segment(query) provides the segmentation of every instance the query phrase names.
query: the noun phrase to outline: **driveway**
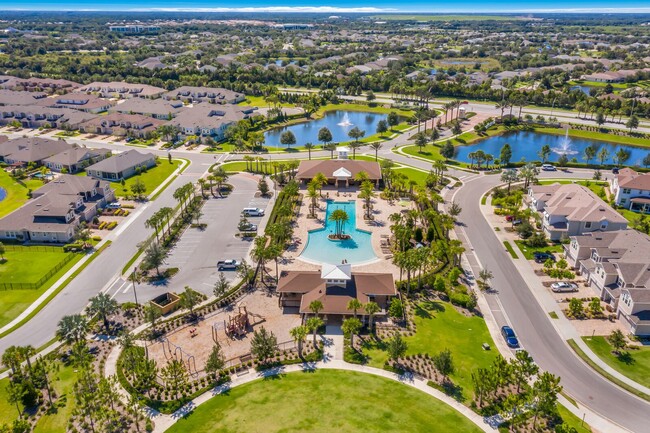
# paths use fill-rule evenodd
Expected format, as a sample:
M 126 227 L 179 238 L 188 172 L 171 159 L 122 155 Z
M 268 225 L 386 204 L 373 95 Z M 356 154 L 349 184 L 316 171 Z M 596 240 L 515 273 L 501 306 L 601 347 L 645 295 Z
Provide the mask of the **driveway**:
M 234 186 L 233 193 L 225 198 L 211 198 L 204 204 L 202 217 L 200 221 L 208 224 L 205 230 L 189 227 L 167 257 L 165 267 L 177 267 L 180 271 L 166 284 L 140 284 L 136 287 L 139 302 L 146 302 L 160 294 L 169 291 L 181 292 L 186 285 L 207 295 L 212 295 L 212 290 L 219 276 L 216 264 L 218 260 L 233 258 L 237 259 L 246 258 L 252 243 L 250 239 L 245 240 L 236 236 L 241 210 L 246 207 L 258 207 L 266 210 L 270 198 L 255 197 L 257 192 L 257 178 L 247 174 L 230 176 L 228 182 Z M 125 284 L 116 291 L 116 299 L 121 302 L 133 300 L 132 284 Z M 263 232 L 262 217 L 250 217 L 249 221 L 260 226 L 258 232 Z M 223 271 L 230 282 L 237 280 L 237 273 L 232 271 Z

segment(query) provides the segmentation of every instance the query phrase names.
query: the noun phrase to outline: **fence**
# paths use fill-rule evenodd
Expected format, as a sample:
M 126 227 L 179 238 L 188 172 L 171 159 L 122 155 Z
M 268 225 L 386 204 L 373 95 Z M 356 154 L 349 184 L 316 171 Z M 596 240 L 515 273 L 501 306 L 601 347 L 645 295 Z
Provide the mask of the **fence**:
M 75 253 L 67 253 L 64 258 L 41 277 L 38 281 L 31 283 L 0 283 L 0 290 L 34 290 L 38 289 L 47 281 L 58 272 L 66 265 L 75 258 Z M 26 251 L 12 248 L 23 248 L 27 249 L 31 252 L 62 252 L 61 248 L 41 246 L 29 247 L 6 246 L 6 251 Z M 38 248 L 35 250 L 31 249 L 33 248 Z M 51 248 L 51 250 L 47 250 L 47 248 Z
M 5 244 L 4 247 L 7 252 L 64 252 L 62 247 L 49 246 L 43 245 L 32 245 L 28 246 L 20 245 L 9 245 Z

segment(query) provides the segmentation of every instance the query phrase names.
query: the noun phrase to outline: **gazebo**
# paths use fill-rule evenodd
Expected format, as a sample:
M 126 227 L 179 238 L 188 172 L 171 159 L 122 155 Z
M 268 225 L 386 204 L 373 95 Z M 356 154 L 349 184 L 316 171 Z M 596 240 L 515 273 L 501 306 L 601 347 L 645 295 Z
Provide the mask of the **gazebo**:
M 352 173 L 344 167 L 340 167 L 340 168 L 335 171 L 334 171 L 332 176 L 336 179 L 336 181 L 337 187 L 341 181 L 345 181 L 345 186 L 348 187 L 349 185 L 349 181 L 352 176 Z

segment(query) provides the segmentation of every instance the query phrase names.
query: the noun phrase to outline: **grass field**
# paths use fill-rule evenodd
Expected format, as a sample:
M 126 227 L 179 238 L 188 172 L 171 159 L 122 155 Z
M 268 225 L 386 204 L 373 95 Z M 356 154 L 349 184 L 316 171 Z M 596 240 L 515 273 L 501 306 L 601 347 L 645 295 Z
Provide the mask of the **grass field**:
M 473 396 L 473 387 L 471 381 L 471 373 L 479 368 L 488 368 L 499 353 L 496 349 L 486 351 L 482 349 L 482 344 L 487 343 L 494 348 L 494 343 L 483 319 L 477 316 L 468 317 L 458 312 L 451 304 L 442 302 L 422 302 L 414 315 L 417 332 L 412 336 L 404 338 L 408 345 L 407 355 L 428 353 L 434 355 L 447 348 L 452 352 L 455 370 L 451 377 L 454 383 L 460 387 L 467 405 Z M 363 351 L 370 359 L 368 364 L 381 368 L 387 359 L 387 352 L 375 347 Z
M 642 347 L 638 349 L 630 349 L 622 356 L 618 357 L 612 353 L 613 349 L 604 336 L 597 336 L 593 337 L 583 337 L 583 339 L 592 351 L 610 366 L 619 372 L 633 380 L 645 386 L 650 387 L 650 347 Z
M 5 282 L 35 282 L 51 269 L 65 257 L 65 253 L 36 252 L 32 253 L 8 251 L 5 256 L 8 260 L 4 264 L 0 264 L 0 281 Z M 39 289 L 33 290 L 28 289 L 22 290 L 0 290 L 0 304 L 2 308 L 0 312 L 0 328 L 10 322 L 28 307 L 82 258 L 84 254 L 75 254 L 73 259 L 46 281 Z M 41 272 L 34 272 L 35 268 Z
M 58 362 L 57 363 L 59 370 L 52 374 L 51 380 L 54 388 L 59 399 L 54 409 L 49 411 L 44 416 L 40 418 L 34 429 L 34 433 L 57 433 L 66 431 L 67 423 L 72 414 L 75 405 L 72 393 L 74 383 L 77 377 L 76 369 L 71 365 L 65 366 Z
M 363 431 L 384 432 L 406 431 L 411 432 L 448 432 L 452 431 L 473 432 L 480 431 L 475 425 L 451 408 L 438 400 L 408 386 L 383 378 L 361 373 L 332 370 L 318 370 L 314 372 L 293 373 L 257 381 L 234 388 L 225 394 L 216 396 L 173 425 L 167 432 L 190 432 L 197 433 L 226 432 L 334 432 L 338 433 Z M 404 410 L 404 404 L 408 404 L 408 410 Z
M 415 181 L 419 186 L 424 186 L 429 173 L 418 170 L 413 168 L 407 167 L 396 167 L 392 171 L 405 174 L 409 179 Z
M 563 246 L 558 244 L 544 247 L 536 248 L 532 248 L 525 244 L 523 240 L 515 240 L 515 242 L 527 260 L 534 260 L 534 254 L 538 252 L 547 252 L 554 253 L 554 254 L 558 260 L 558 254 L 563 253 Z
M 610 134 L 602 132 L 586 131 L 574 129 L 569 129 L 569 136 L 571 137 L 589 139 L 617 144 L 623 144 L 640 147 L 650 147 L 650 140 L 644 138 L 628 136 L 622 136 Z M 555 135 L 564 135 L 567 130 L 556 128 L 535 128 L 536 133 L 537 132 Z
M 560 404 L 557 405 L 559 415 L 563 421 L 570 426 L 576 429 L 576 433 L 591 433 L 592 431 L 590 427 L 586 423 L 582 426 L 582 420 L 570 412 L 570 411 Z
M 161 159 L 159 164 L 155 167 L 148 170 L 142 174 L 133 176 L 125 181 L 125 185 L 123 186 L 118 182 L 113 182 L 112 185 L 115 191 L 115 196 L 122 196 L 133 195 L 129 187 L 138 179 L 145 183 L 146 189 L 145 195 L 149 195 L 161 184 L 181 165 L 181 161 L 175 160 L 170 164 L 167 159 Z
M 74 407 L 74 398 L 72 395 L 72 389 L 77 375 L 73 366 L 65 366 L 61 363 L 57 361 L 55 364 L 57 370 L 50 374 L 50 379 L 55 390 L 60 399 L 56 405 L 56 409 L 49 412 L 40 419 L 36 425 L 34 432 L 41 433 L 58 433 L 66 431 L 67 422 L 71 415 Z M 0 381 L 0 425 L 13 422 L 17 417 L 18 413 L 15 405 L 7 403 L 7 393 L 6 388 L 10 379 L 5 378 Z
M 8 173 L 3 170 L 0 170 L 0 188 L 2 188 L 6 191 L 7 195 L 0 203 L 0 218 L 10 213 L 24 204 L 28 199 L 27 195 L 30 188 L 33 192 L 34 191 L 44 184 L 39 180 L 25 180 L 20 183 L 13 179 Z

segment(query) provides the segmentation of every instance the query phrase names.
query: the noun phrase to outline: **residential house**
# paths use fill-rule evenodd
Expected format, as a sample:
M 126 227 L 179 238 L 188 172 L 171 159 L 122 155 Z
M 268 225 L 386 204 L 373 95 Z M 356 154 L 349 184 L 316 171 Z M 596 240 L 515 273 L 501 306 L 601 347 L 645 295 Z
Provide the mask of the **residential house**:
M 91 221 L 96 214 L 99 208 L 105 207 L 107 203 L 114 200 L 114 193 L 108 182 L 86 177 L 70 175 L 61 175 L 55 180 L 50 182 L 33 192 L 32 199 L 21 207 L 0 220 L 0 239 L 27 242 L 67 243 L 71 241 L 74 235 L 75 228 L 83 221 Z
M 86 174 L 95 178 L 104 179 L 112 181 L 119 181 L 130 177 L 138 173 L 140 170 L 145 171 L 150 168 L 156 166 L 156 156 L 151 153 L 142 153 L 136 150 L 131 150 L 111 156 L 86 168 Z
M 72 148 L 43 159 L 42 163 L 52 171 L 57 172 L 63 172 L 73 174 L 83 170 L 86 167 L 102 160 L 112 155 L 111 150 L 99 148 L 95 149 L 83 147 L 74 147 Z
M 549 185 L 534 185 L 530 187 L 526 199 L 531 209 L 540 212 L 542 216 L 542 228 L 545 235 L 551 240 L 556 241 L 565 238 L 599 230 L 605 231 L 621 230 L 627 228 L 627 220 L 586 187 L 576 184 L 556 184 Z
M 50 98 L 45 98 L 39 101 L 38 104 L 45 107 L 66 108 L 94 114 L 104 112 L 116 104 L 114 101 L 107 100 L 94 95 L 70 93 Z
M 285 308 L 297 308 L 300 314 L 311 314 L 309 307 L 313 301 L 320 301 L 324 307 L 319 313 L 325 315 L 326 320 L 332 316 L 350 316 L 354 313 L 347 308 L 348 302 L 356 298 L 362 305 L 371 302 L 376 302 L 382 310 L 377 315 L 386 315 L 391 299 L 397 295 L 392 273 L 370 273 L 352 272 L 350 264 L 342 264 L 338 265 L 324 264 L 320 271 L 282 271 L 278 284 L 277 291 L 280 295 L 279 304 Z M 358 311 L 357 315 L 363 320 L 368 316 L 362 311 Z
M 70 144 L 63 140 L 54 140 L 37 137 L 22 137 L 16 139 L 0 142 L 0 161 L 10 165 L 19 166 L 30 164 L 41 165 L 43 161 L 52 156 L 73 149 L 74 145 Z
M 81 86 L 81 84 L 66 80 L 61 79 L 37 78 L 29 78 L 25 79 L 11 76 L 0 76 L 0 88 L 21 91 L 21 90 L 33 92 L 46 92 L 51 93 L 68 91 Z
M 146 138 L 156 131 L 157 128 L 165 123 L 164 121 L 150 117 L 138 114 L 131 114 L 111 113 L 106 115 L 97 117 L 87 122 L 82 123 L 79 127 L 80 131 L 88 133 L 123 136 L 129 134 L 141 138 Z
M 241 120 L 249 118 L 257 109 L 252 107 L 229 105 L 216 105 L 204 102 L 194 106 L 190 109 L 179 112 L 175 118 L 167 123 L 176 126 L 180 129 L 183 135 L 191 135 L 210 136 L 217 140 L 223 140 L 225 137 L 225 132 L 229 126 Z
M 161 120 L 170 120 L 176 116 L 177 114 L 185 109 L 182 101 L 170 101 L 163 99 L 153 99 L 131 98 L 109 109 L 110 113 L 137 114 L 155 118 Z
M 623 168 L 614 177 L 610 182 L 610 189 L 614 198 L 615 204 L 635 212 L 650 213 L 650 173 L 639 173 L 630 168 Z
M 38 92 L 18 91 L 2 89 L 0 91 L 0 106 L 11 105 L 30 105 L 37 104 L 40 99 L 44 98 L 48 95 L 43 92 Z
M 206 102 L 220 104 L 236 104 L 244 101 L 246 96 L 242 93 L 236 92 L 227 89 L 219 88 L 218 88 L 183 86 L 169 92 L 165 93 L 162 97 L 167 100 L 178 100 L 191 103 L 197 103 Z
M 63 129 L 65 128 L 74 130 L 78 128 L 80 124 L 96 117 L 94 114 L 88 113 L 62 108 L 57 108 L 45 107 L 37 105 L 26 105 L 20 106 L 16 105 L 10 106 L 8 105 L 0 107 L 0 125 L 7 125 L 17 121 L 20 123 L 22 128 L 38 128 L 42 127 L 59 128 Z
M 636 335 L 650 335 L 650 236 L 635 230 L 629 229 L 609 232 L 595 232 L 584 235 L 571 237 L 571 242 L 564 246 L 566 258 L 570 265 L 580 273 L 601 299 L 607 302 L 611 311 L 615 311 L 623 323 Z
M 94 82 L 76 89 L 75 92 L 93 94 L 97 94 L 105 98 L 125 99 L 138 97 L 139 98 L 147 98 L 154 99 L 159 97 L 167 91 L 161 88 L 149 85 L 132 83 L 118 82 Z

